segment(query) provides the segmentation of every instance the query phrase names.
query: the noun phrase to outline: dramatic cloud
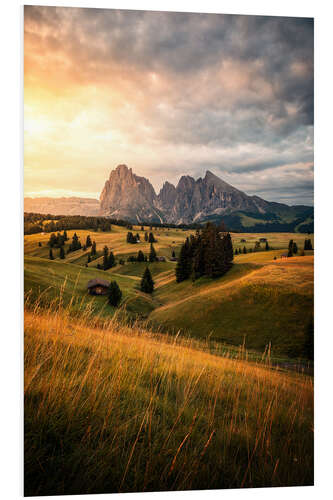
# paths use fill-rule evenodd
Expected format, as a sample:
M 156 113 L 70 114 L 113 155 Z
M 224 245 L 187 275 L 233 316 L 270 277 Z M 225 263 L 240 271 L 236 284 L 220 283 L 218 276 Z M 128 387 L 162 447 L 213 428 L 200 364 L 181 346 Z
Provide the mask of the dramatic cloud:
M 250 194 L 256 194 L 275 201 L 312 204 L 313 194 L 313 19 L 150 12 L 27 6 L 25 11 L 25 189 L 27 194 L 63 193 L 97 196 L 110 170 L 120 163 L 126 163 L 140 175 L 149 176 L 157 189 L 165 179 L 176 182 L 181 174 L 199 176 L 209 169 Z

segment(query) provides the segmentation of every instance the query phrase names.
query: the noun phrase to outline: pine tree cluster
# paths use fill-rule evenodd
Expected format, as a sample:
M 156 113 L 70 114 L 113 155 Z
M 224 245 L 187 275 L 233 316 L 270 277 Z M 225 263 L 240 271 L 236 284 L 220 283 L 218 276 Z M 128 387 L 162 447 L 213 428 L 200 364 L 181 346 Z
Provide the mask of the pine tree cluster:
M 95 240 L 94 242 L 93 240 L 92 245 L 90 255 L 93 257 L 97 255 L 96 244 Z
M 127 235 L 127 240 L 126 238 L 127 243 L 135 244 L 139 242 L 137 241 L 140 241 L 140 238 L 138 234 L 135 237 L 132 232 L 128 232 Z
M 65 230 L 62 235 L 58 231 L 57 235 L 54 233 L 51 234 L 49 239 L 48 244 L 50 247 L 51 248 L 59 248 L 63 246 L 66 240 L 67 241 L 68 240 L 67 233 Z
M 115 266 L 115 264 L 116 264 L 114 255 L 112 251 L 109 252 L 108 248 L 106 245 L 103 250 L 103 270 L 107 270 Z
M 69 245 L 68 252 L 70 252 L 75 251 L 82 248 L 81 242 L 80 241 L 76 233 L 75 232 L 72 239 L 72 243 Z
M 212 223 L 208 223 L 203 230 L 197 231 L 195 236 L 191 235 L 181 247 L 176 269 L 176 281 L 180 282 L 190 278 L 194 280 L 204 276 L 215 278 L 222 276 L 231 268 L 233 259 L 233 248 L 231 238 L 229 233 L 225 232 L 225 228 L 218 227 Z

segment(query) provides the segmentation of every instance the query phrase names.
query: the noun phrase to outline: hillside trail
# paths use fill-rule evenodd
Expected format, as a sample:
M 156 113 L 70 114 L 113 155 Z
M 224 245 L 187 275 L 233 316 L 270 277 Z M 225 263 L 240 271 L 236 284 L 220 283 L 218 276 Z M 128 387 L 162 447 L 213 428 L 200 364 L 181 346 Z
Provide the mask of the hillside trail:
M 234 287 L 234 286 L 243 283 L 241 282 L 246 282 L 249 278 L 258 273 L 262 270 L 261 266 L 260 268 L 250 272 L 243 276 L 219 285 L 207 288 L 191 295 L 170 303 L 166 304 L 155 309 L 154 312 L 166 310 L 170 308 L 186 302 L 195 298 L 202 296 L 208 295 L 217 291 L 223 290 Z M 268 266 L 263 266 L 264 267 Z

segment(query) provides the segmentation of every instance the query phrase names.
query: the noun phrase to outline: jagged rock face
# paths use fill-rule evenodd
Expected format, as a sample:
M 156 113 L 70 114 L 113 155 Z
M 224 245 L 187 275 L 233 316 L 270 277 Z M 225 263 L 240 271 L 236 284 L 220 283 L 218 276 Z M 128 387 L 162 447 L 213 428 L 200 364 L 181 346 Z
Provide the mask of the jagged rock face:
M 183 176 L 180 180 L 175 191 L 174 204 L 172 209 L 164 210 L 164 204 L 160 203 L 161 210 L 165 212 L 166 222 L 187 223 L 198 221 L 205 217 L 215 214 L 219 215 L 228 213 L 238 210 L 246 210 L 254 212 L 264 212 L 269 203 L 257 197 L 257 201 L 239 190 L 228 184 L 207 170 L 204 179 L 200 178 L 196 181 L 191 177 L 187 176 Z
M 106 182 L 100 197 L 100 214 L 120 219 L 127 219 L 133 222 L 162 222 L 179 224 L 197 222 L 213 215 L 226 215 L 239 210 L 264 214 L 272 209 L 272 204 L 256 196 L 249 196 L 225 182 L 207 170 L 205 177 L 196 180 L 189 176 L 182 176 L 176 188 L 170 182 L 165 182 L 158 196 L 148 179 L 136 175 L 125 165 L 120 165 L 112 171 L 109 178 Z
M 160 220 L 154 206 L 157 197 L 153 187 L 147 179 L 136 175 L 125 165 L 119 165 L 116 169 L 112 171 L 109 178 L 106 182 L 103 190 L 100 196 L 100 204 L 101 214 L 120 219 L 122 218 L 137 222 L 155 220 Z

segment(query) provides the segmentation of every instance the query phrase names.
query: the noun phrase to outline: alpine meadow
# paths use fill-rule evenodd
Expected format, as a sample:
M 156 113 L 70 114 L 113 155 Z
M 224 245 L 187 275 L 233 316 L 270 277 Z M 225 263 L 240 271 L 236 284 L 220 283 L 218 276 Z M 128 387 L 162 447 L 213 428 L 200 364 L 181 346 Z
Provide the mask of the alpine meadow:
M 314 220 L 313 193 L 313 19 L 81 8 L 24 6 L 24 104 L 25 108 L 24 159 L 25 190 L 24 207 L 24 495 L 31 496 L 299 486 L 314 485 Z

